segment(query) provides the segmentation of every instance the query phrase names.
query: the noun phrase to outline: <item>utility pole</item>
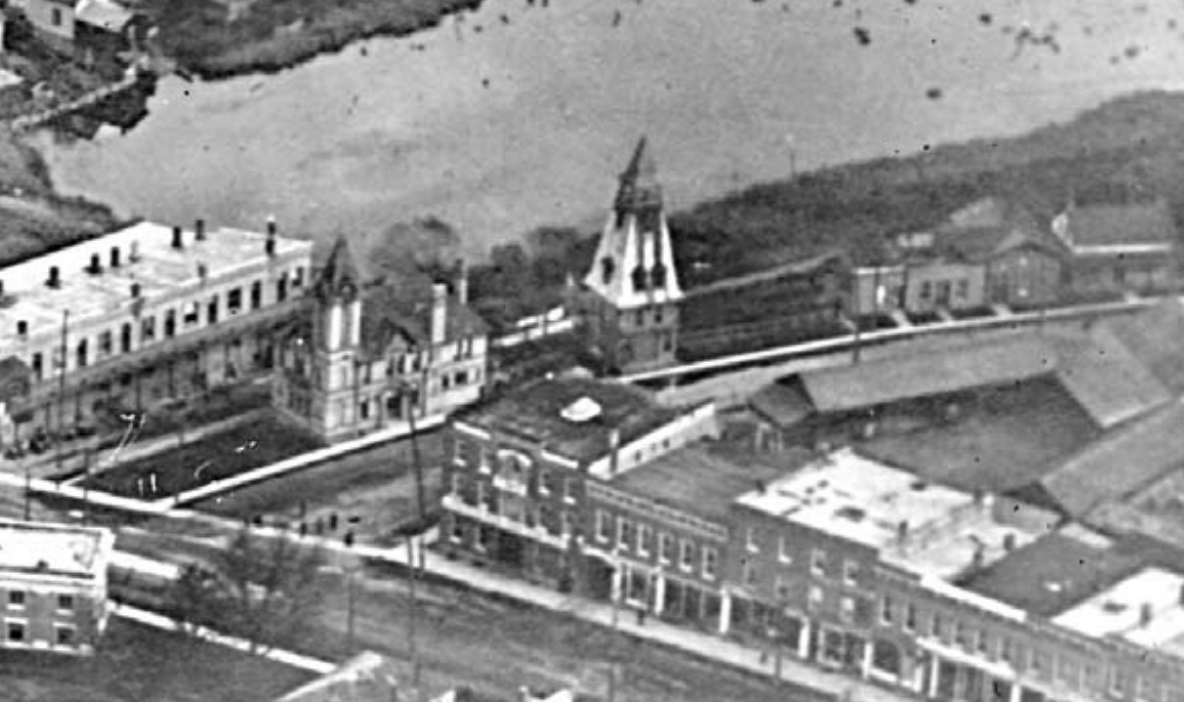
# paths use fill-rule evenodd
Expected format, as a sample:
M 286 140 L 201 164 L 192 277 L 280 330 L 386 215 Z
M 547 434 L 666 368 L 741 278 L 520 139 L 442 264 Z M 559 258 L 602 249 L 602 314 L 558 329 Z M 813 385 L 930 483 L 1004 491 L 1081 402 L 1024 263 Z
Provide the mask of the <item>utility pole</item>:
M 345 570 L 347 593 L 347 638 L 346 655 L 347 659 L 353 656 L 355 637 L 355 568 L 347 566 Z
M 64 404 L 66 384 L 66 375 L 68 364 L 67 350 L 68 342 L 68 327 L 69 309 L 64 309 L 63 314 L 60 347 L 60 365 L 58 380 L 58 410 L 57 435 L 55 443 L 55 458 L 56 470 L 60 474 L 62 470 L 62 440 L 64 432 Z
M 412 669 L 412 688 L 418 696 L 420 677 L 420 667 L 417 646 L 417 620 L 418 616 L 417 583 L 422 562 L 422 549 L 415 548 L 417 535 L 411 534 L 407 541 L 409 572 L 408 646 Z M 408 389 L 416 389 L 414 401 L 408 405 L 408 424 L 410 433 L 414 474 L 416 485 L 416 498 L 418 522 L 418 528 L 422 528 L 426 521 L 424 485 L 422 463 L 419 449 L 415 416 L 421 388 L 403 381 L 400 390 L 401 399 L 409 396 Z

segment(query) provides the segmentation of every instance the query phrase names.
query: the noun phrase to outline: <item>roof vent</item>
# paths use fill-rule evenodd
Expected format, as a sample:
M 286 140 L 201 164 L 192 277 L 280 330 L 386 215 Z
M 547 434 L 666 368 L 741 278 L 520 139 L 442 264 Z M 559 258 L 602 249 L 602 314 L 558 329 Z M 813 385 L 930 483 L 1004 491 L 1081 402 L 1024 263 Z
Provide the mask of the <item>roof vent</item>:
M 583 396 L 563 409 L 560 414 L 566 420 L 575 423 L 580 423 L 587 422 L 601 416 L 601 405 L 588 396 Z

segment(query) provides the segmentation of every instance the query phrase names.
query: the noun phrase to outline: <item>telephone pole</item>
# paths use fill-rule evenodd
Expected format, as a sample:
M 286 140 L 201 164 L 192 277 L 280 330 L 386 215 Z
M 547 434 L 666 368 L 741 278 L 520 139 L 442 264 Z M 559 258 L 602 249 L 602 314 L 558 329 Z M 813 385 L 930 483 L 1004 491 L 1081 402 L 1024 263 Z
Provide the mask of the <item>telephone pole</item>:
M 66 384 L 66 374 L 68 366 L 68 329 L 69 309 L 64 309 L 63 314 L 60 345 L 60 365 L 58 379 L 57 418 L 57 433 L 55 443 L 55 458 L 56 470 L 60 475 L 62 468 L 62 443 L 64 432 L 64 407 Z

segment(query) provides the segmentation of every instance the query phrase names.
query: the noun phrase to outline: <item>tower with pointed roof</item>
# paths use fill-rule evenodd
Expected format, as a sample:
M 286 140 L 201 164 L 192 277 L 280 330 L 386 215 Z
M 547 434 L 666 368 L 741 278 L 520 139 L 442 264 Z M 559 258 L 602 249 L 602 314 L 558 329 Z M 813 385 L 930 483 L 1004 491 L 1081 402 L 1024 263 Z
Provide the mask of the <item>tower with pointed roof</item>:
M 678 280 L 656 167 L 646 139 L 642 136 L 625 171 L 620 175 L 617 195 L 601 236 L 591 270 L 585 275 L 584 286 L 589 293 L 586 314 L 586 328 L 591 349 L 602 358 L 607 370 L 625 373 L 661 367 L 675 362 L 679 322 L 678 305 L 683 296 Z
M 337 433 L 350 432 L 355 424 L 353 394 L 358 357 L 361 349 L 362 303 L 361 287 L 362 281 L 346 238 L 339 235 L 314 284 L 312 295 L 314 302 L 312 345 L 311 354 L 313 391 L 311 395 L 310 418 L 313 425 L 323 436 L 332 437 Z

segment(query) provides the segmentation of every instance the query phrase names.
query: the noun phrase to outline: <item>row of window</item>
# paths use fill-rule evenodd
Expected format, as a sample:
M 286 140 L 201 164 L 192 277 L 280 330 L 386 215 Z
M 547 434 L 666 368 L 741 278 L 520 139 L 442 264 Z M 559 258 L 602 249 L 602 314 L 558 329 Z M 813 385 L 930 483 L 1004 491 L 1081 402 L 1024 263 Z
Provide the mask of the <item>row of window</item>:
M 7 593 L 7 607 L 11 610 L 19 610 L 23 609 L 27 606 L 29 599 L 29 592 L 21 590 L 9 590 Z M 58 593 L 56 596 L 56 608 L 58 612 L 65 613 L 73 612 L 75 608 L 75 599 L 74 595 L 67 593 Z
M 880 623 L 885 626 L 899 626 L 905 632 L 950 643 L 969 653 L 993 660 L 1000 660 L 1018 668 L 1024 669 L 1040 680 L 1060 682 L 1073 691 L 1105 690 L 1117 699 L 1124 699 L 1128 691 L 1135 691 L 1137 700 L 1153 701 L 1160 698 L 1154 695 L 1156 682 L 1137 677 L 1118 667 L 1105 668 L 1086 658 L 1054 653 L 1036 646 L 1022 645 L 1005 634 L 974 625 L 937 611 L 923 611 L 912 601 L 897 603 L 891 595 L 883 595 L 880 600 L 879 615 Z
M 840 573 L 834 572 L 834 565 L 827 551 L 820 548 L 812 548 L 810 556 L 810 573 L 817 578 L 829 578 Z M 856 586 L 860 583 L 861 567 L 859 562 L 850 558 L 842 560 L 841 578 L 846 585 Z M 793 559 L 790 541 L 781 535 L 778 539 L 777 560 L 781 565 L 792 565 Z M 758 530 L 754 527 L 747 527 L 745 539 L 745 548 L 748 553 L 757 554 L 762 550 L 758 542 Z M 755 584 L 756 578 L 755 570 L 747 569 L 745 577 L 746 584 Z
M 125 322 L 120 327 L 116 344 L 116 332 L 112 330 L 101 331 L 94 339 L 95 347 L 92 355 L 90 339 L 84 337 L 78 340 L 74 347 L 74 367 L 83 368 L 96 361 L 101 361 L 118 354 L 129 354 L 133 348 L 134 329 L 132 322 Z M 161 316 L 160 333 L 163 339 L 173 338 L 180 330 L 189 331 L 199 326 L 202 303 L 191 300 L 180 307 L 167 309 Z M 157 316 L 150 315 L 139 318 L 139 336 L 141 345 L 156 341 L 158 332 Z M 243 310 L 243 287 L 236 287 L 227 292 L 225 309 L 231 317 Z M 205 304 L 207 326 L 218 323 L 221 306 L 220 295 L 214 294 Z M 43 352 L 34 352 L 30 358 L 30 367 L 34 380 L 44 380 L 46 370 Z M 263 302 L 263 282 L 256 281 L 251 284 L 249 292 L 250 310 L 259 310 Z M 287 299 L 288 275 L 285 271 L 276 282 L 277 302 Z M 54 369 L 63 369 L 64 363 L 61 347 L 53 349 L 52 360 Z M 298 267 L 292 280 L 292 287 L 303 286 L 303 269 Z
M 603 543 L 614 543 L 614 552 L 618 554 L 632 552 L 643 558 L 650 558 L 654 543 L 654 530 L 648 523 L 635 523 L 631 520 L 620 516 L 615 517 L 604 510 L 596 510 L 596 540 Z M 678 539 L 669 532 L 659 531 L 656 536 L 657 560 L 660 565 L 672 565 L 677 557 L 678 569 L 689 573 L 695 571 L 697 551 L 699 556 L 699 571 L 703 578 L 713 581 L 718 575 L 718 549 L 713 547 L 698 547 L 692 539 Z
M 970 289 L 970 281 L 965 278 L 955 280 L 927 281 L 922 281 L 919 292 L 919 300 L 926 302 L 936 299 L 939 304 L 948 302 L 952 299 L 963 301 L 969 299 Z
M 5 640 L 10 643 L 22 644 L 29 643 L 28 628 L 28 621 L 20 619 L 5 619 Z M 55 623 L 53 627 L 54 631 L 55 645 L 62 646 L 73 646 L 77 640 L 76 629 L 72 625 Z

